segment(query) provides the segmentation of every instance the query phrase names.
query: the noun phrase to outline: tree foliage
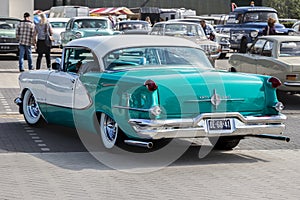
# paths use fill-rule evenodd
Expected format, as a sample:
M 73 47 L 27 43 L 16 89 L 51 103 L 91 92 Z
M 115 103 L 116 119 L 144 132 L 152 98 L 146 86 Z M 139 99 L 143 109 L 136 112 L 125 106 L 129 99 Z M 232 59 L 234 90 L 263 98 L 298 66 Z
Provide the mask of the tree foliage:
M 267 0 L 263 2 L 264 6 L 272 7 L 278 11 L 279 18 L 291 18 L 300 19 L 300 0 Z

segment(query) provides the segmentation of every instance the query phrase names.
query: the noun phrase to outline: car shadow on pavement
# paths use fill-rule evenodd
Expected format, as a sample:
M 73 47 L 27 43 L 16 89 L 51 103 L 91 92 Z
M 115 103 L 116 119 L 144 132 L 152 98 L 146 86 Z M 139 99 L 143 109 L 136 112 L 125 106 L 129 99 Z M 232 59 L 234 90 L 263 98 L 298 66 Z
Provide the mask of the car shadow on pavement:
M 0 55 L 0 61 L 7 61 L 14 60 L 14 61 L 19 59 L 18 56 L 14 55 Z
M 125 152 L 124 149 L 105 150 L 97 141 L 101 138 L 97 135 L 89 135 L 83 139 L 77 133 L 74 129 L 53 125 L 47 125 L 41 128 L 28 127 L 25 122 L 8 122 L 0 124 L 2 130 L 0 136 L 0 153 L 15 152 L 27 153 L 26 156 L 32 156 L 58 167 L 74 170 L 90 169 L 101 170 L 140 171 L 157 170 L 167 167 L 212 165 L 227 164 L 256 163 L 254 162 L 268 162 L 258 157 L 252 157 L 243 153 L 238 150 L 224 151 L 213 150 L 211 146 L 206 144 L 204 145 L 195 144 L 185 140 L 177 139 L 171 144 L 167 144 L 169 149 L 166 151 L 152 151 L 144 148 L 127 146 Z M 86 146 L 87 142 L 91 142 L 97 147 L 91 148 Z M 45 145 L 40 146 L 40 142 Z M 176 152 L 181 148 L 181 152 Z M 200 154 L 204 150 L 205 154 Z M 171 157 L 176 154 L 178 156 Z M 42 149 L 48 149 L 47 151 Z
M 285 108 L 284 107 L 284 112 L 286 111 L 295 110 L 299 110 L 300 112 L 300 103 L 299 105 L 300 99 L 300 95 L 298 94 L 291 94 L 281 91 L 277 91 L 277 96 L 278 100 L 284 104 Z

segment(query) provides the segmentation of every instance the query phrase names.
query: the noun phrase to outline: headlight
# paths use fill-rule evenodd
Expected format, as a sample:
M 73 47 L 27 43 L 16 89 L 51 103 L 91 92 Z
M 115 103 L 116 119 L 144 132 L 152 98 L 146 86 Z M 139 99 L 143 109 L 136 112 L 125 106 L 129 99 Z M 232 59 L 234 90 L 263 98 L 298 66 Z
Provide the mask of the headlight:
M 79 32 L 78 31 L 75 35 L 76 38 L 81 38 L 82 36 L 83 35 Z
M 254 38 L 258 36 L 258 31 L 251 31 L 250 35 L 253 39 Z
M 225 37 L 223 37 L 219 40 L 224 43 L 229 42 L 229 38 Z

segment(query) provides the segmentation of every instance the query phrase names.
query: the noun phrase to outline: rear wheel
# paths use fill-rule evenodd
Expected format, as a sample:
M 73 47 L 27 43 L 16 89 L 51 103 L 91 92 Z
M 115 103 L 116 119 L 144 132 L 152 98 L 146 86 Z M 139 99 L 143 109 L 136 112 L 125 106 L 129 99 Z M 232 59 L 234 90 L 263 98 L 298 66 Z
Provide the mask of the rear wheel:
M 232 137 L 220 137 L 216 143 L 215 142 L 214 148 L 220 150 L 231 150 L 236 147 L 239 143 L 241 139 L 242 138 Z M 214 140 L 218 138 L 210 138 L 210 140 L 213 144 L 214 142 Z
M 41 116 L 40 110 L 34 96 L 30 90 L 27 90 L 24 95 L 23 98 L 23 106 L 22 104 L 24 118 L 27 123 L 28 124 L 32 126 L 36 126 L 41 124 L 43 120 Z
M 120 130 L 117 123 L 110 117 L 106 114 L 105 113 L 101 113 L 99 122 L 100 124 L 100 134 L 103 144 L 105 148 L 109 149 L 113 148 L 116 144 Z

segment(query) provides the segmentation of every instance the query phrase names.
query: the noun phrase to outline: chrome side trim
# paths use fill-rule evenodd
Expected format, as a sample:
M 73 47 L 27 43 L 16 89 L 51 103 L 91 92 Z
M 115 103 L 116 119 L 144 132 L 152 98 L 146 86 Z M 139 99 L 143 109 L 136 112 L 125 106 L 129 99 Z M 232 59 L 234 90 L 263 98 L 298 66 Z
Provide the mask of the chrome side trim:
M 116 86 L 116 84 L 102 83 L 101 82 L 101 86 L 104 87 Z
M 150 109 L 147 109 L 135 108 L 124 106 L 113 106 L 113 108 L 123 109 L 130 110 L 138 111 L 145 112 L 150 112 Z
M 200 100 L 186 100 L 185 102 L 189 103 L 202 102 L 211 102 L 211 99 L 202 99 Z M 243 101 L 246 100 L 241 98 L 237 99 L 239 98 L 235 99 L 226 99 L 222 98 L 218 100 L 223 101 Z

